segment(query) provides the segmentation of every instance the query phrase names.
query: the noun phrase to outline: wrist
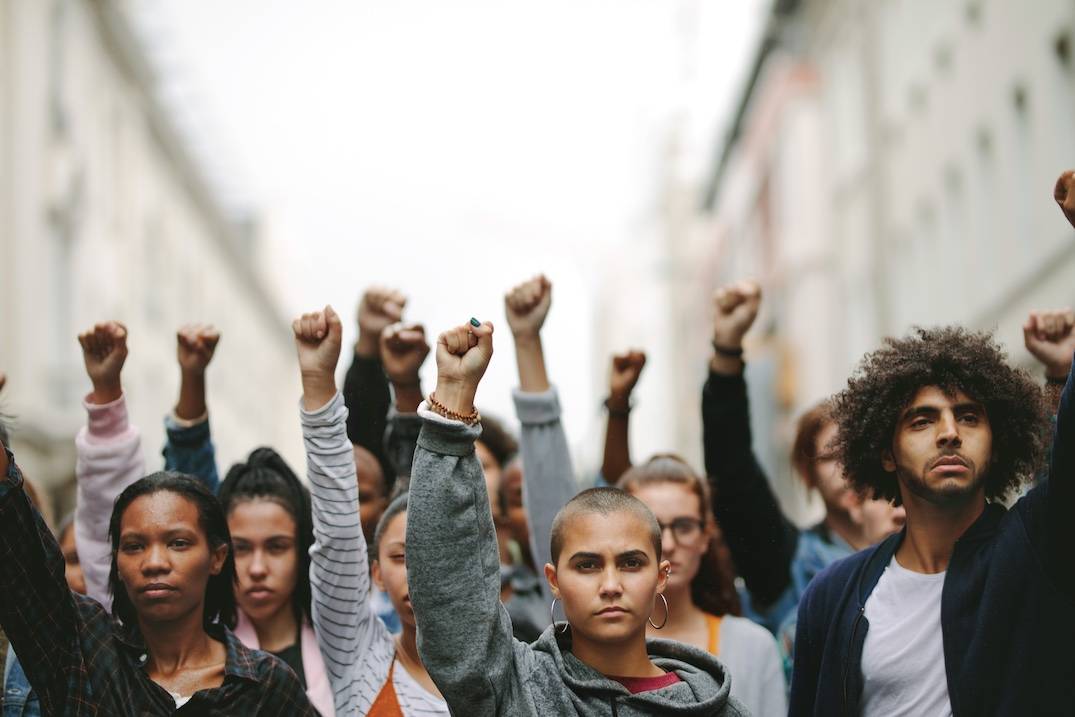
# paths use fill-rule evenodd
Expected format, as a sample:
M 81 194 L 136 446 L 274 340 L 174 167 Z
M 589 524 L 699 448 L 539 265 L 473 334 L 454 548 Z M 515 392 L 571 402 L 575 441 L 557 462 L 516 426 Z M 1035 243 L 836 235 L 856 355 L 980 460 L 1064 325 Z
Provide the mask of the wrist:
M 418 407 L 424 398 L 421 389 L 420 383 L 416 381 L 412 384 L 399 384 L 393 383 L 396 410 L 402 413 L 413 413 L 417 411 Z
M 1070 372 L 1070 365 L 1068 366 L 1059 366 L 1047 367 L 1045 373 L 1046 382 L 1051 384 L 1062 385 L 1066 384 L 1068 376 Z
M 449 379 L 439 378 L 434 394 L 438 402 L 453 412 L 464 415 L 470 415 L 474 410 L 474 400 L 477 388 L 466 383 Z
M 301 377 L 304 407 L 308 411 L 312 411 L 322 407 L 330 401 L 337 392 L 334 375 L 323 371 L 307 372 L 303 371 Z
M 735 376 L 742 375 L 745 365 L 744 361 L 740 358 L 736 358 L 714 353 L 709 362 L 709 370 L 713 373 L 725 376 Z
M 527 329 L 517 332 L 513 332 L 513 340 L 517 348 L 529 348 L 541 346 L 541 340 L 540 331 Z
M 93 389 L 89 398 L 89 402 L 96 405 L 104 405 L 118 400 L 122 395 L 122 386 L 118 379 L 115 381 L 107 381 L 93 382 Z
M 631 406 L 631 391 L 610 391 L 609 396 L 605 402 L 605 406 L 610 412 L 625 412 L 630 410 Z
M 362 358 L 373 359 L 379 359 L 380 355 L 379 344 L 379 335 L 371 335 L 370 332 L 364 331 L 360 328 L 359 336 L 355 344 L 355 354 Z

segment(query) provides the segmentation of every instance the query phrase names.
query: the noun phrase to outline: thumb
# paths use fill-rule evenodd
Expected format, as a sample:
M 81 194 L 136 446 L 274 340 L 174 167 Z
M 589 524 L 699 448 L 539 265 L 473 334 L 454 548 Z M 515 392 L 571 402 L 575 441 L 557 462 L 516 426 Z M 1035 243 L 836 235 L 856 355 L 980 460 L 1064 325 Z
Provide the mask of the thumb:
M 492 337 L 494 329 L 493 324 L 489 321 L 478 323 L 475 318 L 470 320 L 470 330 L 477 340 L 477 346 L 487 355 L 491 355 L 493 350 Z
M 328 330 L 328 336 L 339 340 L 342 336 L 342 323 L 338 314 L 330 305 L 326 305 L 324 311 L 324 316 Z

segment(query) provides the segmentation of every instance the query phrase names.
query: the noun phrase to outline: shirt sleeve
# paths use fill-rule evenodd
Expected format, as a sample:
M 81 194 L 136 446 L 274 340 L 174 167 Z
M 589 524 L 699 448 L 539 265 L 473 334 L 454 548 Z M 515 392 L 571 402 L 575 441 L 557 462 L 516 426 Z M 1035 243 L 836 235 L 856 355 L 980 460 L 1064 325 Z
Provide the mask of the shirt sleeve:
M 347 435 L 351 443 L 361 446 L 370 451 L 377 459 L 388 483 L 394 478 L 393 469 L 385 452 L 384 441 L 388 413 L 391 403 L 389 383 L 379 359 L 361 357 L 355 354 L 345 377 L 343 392 L 344 402 L 348 410 Z
M 551 535 L 553 522 L 560 509 L 577 494 L 578 490 L 567 440 L 561 421 L 561 411 L 555 387 L 541 393 L 529 393 L 516 390 L 513 394 L 516 412 L 521 424 L 520 445 L 523 464 L 523 501 L 529 527 L 530 548 L 539 576 L 544 565 L 551 562 Z M 547 582 L 542 575 L 539 579 L 543 598 L 551 603 L 553 596 Z
M 1046 507 L 1047 537 L 1046 559 L 1051 576 L 1068 595 L 1075 595 L 1075 578 L 1070 565 L 1070 557 L 1075 545 L 1075 522 L 1071 517 L 1075 511 L 1075 363 L 1061 394 L 1055 421 L 1048 482 L 1037 490 L 1048 490 L 1048 499 Z
M 19 658 L 24 671 L 39 696 L 44 714 L 63 714 L 69 697 L 81 692 L 87 682 L 87 673 L 80 649 L 80 625 L 78 609 L 65 580 L 63 557 L 54 537 L 22 488 L 23 480 L 12 454 L 8 452 L 9 469 L 0 481 L 0 623 Z
M 422 406 L 419 411 L 425 421 L 418 443 L 411 481 L 407 530 L 407 567 L 410 595 L 418 628 L 418 647 L 424 663 L 454 714 L 499 714 L 511 686 L 515 658 L 510 617 L 500 602 L 500 567 L 495 530 L 482 470 L 473 448 L 481 430 L 434 415 Z
M 394 468 L 394 476 L 386 476 L 390 484 L 393 477 L 407 479 L 411 474 L 414 454 L 422 424 L 422 420 L 417 413 L 401 413 L 393 407 L 388 412 L 388 421 L 384 441 L 388 461 Z
M 86 584 L 88 595 L 109 609 L 112 601 L 108 581 L 111 564 L 111 549 L 108 529 L 114 502 L 124 489 L 146 475 L 139 431 L 129 423 L 125 399 L 122 395 L 113 402 L 101 405 L 84 402 L 88 420 L 76 437 L 76 453 L 77 502 L 74 521 L 76 545 Z
M 162 452 L 165 462 L 165 470 L 181 472 L 198 478 L 215 494 L 218 490 L 220 480 L 215 458 L 215 447 L 211 439 L 210 421 L 207 414 L 202 420 L 190 422 L 181 421 L 174 415 L 165 416 L 166 442 Z

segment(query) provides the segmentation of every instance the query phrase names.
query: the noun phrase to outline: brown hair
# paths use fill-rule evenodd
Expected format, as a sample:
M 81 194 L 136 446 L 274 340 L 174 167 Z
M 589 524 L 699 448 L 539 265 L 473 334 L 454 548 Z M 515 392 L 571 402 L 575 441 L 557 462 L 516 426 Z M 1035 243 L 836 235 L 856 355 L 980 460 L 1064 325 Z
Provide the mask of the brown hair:
M 728 614 L 741 615 L 741 605 L 734 585 L 735 573 L 730 554 L 712 512 L 709 484 L 697 474 L 683 458 L 673 454 L 656 454 L 643 464 L 634 466 L 626 471 L 617 482 L 618 487 L 630 493 L 645 485 L 671 483 L 687 486 L 699 499 L 700 517 L 710 534 L 708 546 L 702 558 L 699 570 L 691 583 L 691 593 L 693 602 L 704 611 L 717 616 Z
M 797 426 L 791 453 L 791 462 L 798 476 L 808 488 L 816 488 L 817 479 L 814 468 L 816 462 L 820 457 L 816 445 L 818 437 L 825 427 L 834 422 L 831 403 L 828 399 L 815 405 L 800 417 Z

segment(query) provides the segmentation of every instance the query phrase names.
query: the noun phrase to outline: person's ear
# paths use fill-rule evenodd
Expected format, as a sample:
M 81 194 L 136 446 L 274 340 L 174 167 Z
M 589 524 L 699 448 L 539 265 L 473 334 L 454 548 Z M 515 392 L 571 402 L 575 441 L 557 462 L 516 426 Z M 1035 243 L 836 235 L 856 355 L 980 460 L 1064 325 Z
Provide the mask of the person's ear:
M 667 582 L 671 571 L 671 565 L 669 560 L 662 560 L 659 565 L 658 570 L 658 574 L 657 593 L 663 593 L 667 586 Z
M 374 559 L 370 565 L 371 578 L 374 584 L 381 592 L 385 591 L 382 573 L 379 559 Z
M 561 596 L 558 585 L 558 578 L 556 568 L 550 563 L 545 563 L 544 570 L 545 577 L 555 598 L 560 599 Z
M 222 544 L 211 550 L 211 566 L 210 573 L 213 575 L 219 575 L 222 570 L 228 554 L 228 548 L 227 544 Z

